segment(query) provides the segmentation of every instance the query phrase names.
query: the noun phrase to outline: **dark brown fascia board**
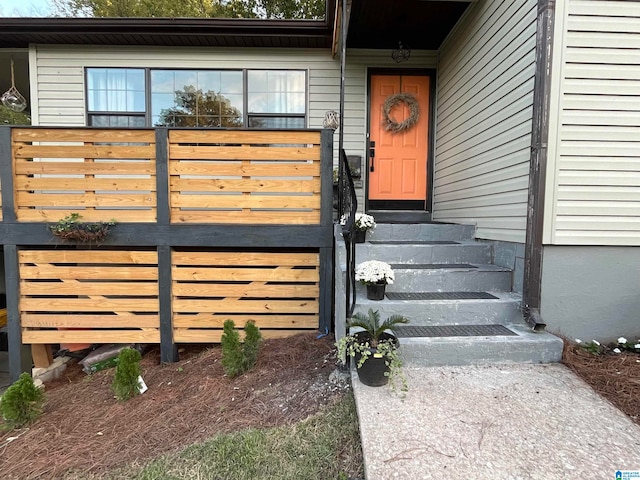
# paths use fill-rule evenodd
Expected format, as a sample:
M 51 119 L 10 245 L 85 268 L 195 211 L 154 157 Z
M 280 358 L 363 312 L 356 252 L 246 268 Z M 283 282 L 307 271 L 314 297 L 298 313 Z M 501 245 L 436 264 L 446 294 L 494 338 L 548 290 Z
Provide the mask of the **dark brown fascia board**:
M 36 34 L 110 34 L 184 34 L 195 35 L 218 34 L 248 34 L 281 35 L 285 34 L 305 36 L 323 34 L 330 34 L 331 28 L 325 20 L 278 20 L 244 19 L 165 18 L 24 18 L 0 18 L 0 31 L 4 34 L 19 34 L 23 35 Z
M 260 19 L 210 18 L 0 18 L 0 48 L 2 43 L 1 37 L 11 36 L 13 44 L 18 42 L 26 46 L 30 43 L 45 43 L 52 44 L 67 43 L 64 39 L 76 36 L 90 39 L 98 35 L 102 37 L 101 44 L 109 44 L 109 36 L 113 35 L 113 44 L 119 44 L 122 35 L 140 35 L 149 37 L 166 36 L 176 39 L 183 38 L 222 36 L 229 37 L 288 37 L 292 39 L 326 39 L 326 43 L 330 46 L 333 25 L 324 20 L 266 20 Z M 152 40 L 148 44 L 156 43 Z

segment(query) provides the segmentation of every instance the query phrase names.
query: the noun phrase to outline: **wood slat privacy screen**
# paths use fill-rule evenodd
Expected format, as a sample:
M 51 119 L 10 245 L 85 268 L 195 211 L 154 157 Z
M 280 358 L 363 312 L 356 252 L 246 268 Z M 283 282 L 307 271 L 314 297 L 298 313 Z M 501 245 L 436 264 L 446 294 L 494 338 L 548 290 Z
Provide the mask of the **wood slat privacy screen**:
M 288 131 L 173 131 L 169 131 L 169 158 L 171 217 L 172 223 L 318 224 L 320 220 L 320 132 Z
M 23 250 L 19 250 L 20 298 L 19 308 L 21 317 L 23 344 L 74 343 L 160 343 L 157 251 L 93 250 Z
M 173 251 L 172 256 L 174 341 L 178 343 L 197 342 L 207 343 L 220 341 L 224 321 L 231 318 L 240 329 L 249 320 L 254 320 L 265 338 L 296 334 L 307 329 L 319 329 L 319 253 L 224 252 Z
M 73 212 L 80 214 L 84 221 L 156 222 L 156 151 L 154 130 L 41 129 L 23 129 L 17 128 L 12 130 L 13 158 L 15 173 L 15 200 L 17 221 L 54 222 Z

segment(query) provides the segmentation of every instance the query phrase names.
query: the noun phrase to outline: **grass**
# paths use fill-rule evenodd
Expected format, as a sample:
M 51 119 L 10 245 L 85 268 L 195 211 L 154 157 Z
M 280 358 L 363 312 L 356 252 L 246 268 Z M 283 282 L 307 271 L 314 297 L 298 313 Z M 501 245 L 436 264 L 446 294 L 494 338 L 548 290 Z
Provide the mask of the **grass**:
M 193 479 L 211 480 L 224 479 L 244 480 L 275 479 L 300 479 L 311 480 L 346 479 L 353 476 L 363 477 L 363 468 L 358 425 L 353 395 L 346 395 L 343 399 L 314 416 L 293 425 L 267 429 L 251 429 L 216 436 L 203 443 L 191 446 L 179 452 L 163 456 L 145 465 L 133 465 L 103 476 L 83 477 L 66 476 L 66 478 L 85 478 L 156 480 Z

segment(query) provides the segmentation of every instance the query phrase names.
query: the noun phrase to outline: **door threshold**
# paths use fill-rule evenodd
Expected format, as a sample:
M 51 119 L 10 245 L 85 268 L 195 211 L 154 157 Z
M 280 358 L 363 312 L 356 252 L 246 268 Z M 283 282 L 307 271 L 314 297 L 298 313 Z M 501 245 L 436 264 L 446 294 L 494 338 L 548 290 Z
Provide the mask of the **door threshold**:
M 431 223 L 431 213 L 426 211 L 404 210 L 369 210 L 368 213 L 374 217 L 377 223 L 406 223 L 410 224 L 415 223 Z

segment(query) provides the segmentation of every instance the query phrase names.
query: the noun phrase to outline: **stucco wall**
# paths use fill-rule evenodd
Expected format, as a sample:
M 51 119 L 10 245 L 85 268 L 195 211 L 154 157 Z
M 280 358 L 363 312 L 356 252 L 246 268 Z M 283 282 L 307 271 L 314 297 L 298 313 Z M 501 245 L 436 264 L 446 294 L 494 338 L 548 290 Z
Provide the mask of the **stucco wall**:
M 542 299 L 541 314 L 550 332 L 563 334 L 572 339 L 610 341 L 622 336 L 635 340 L 640 337 L 640 248 L 627 247 L 545 246 L 543 253 Z

